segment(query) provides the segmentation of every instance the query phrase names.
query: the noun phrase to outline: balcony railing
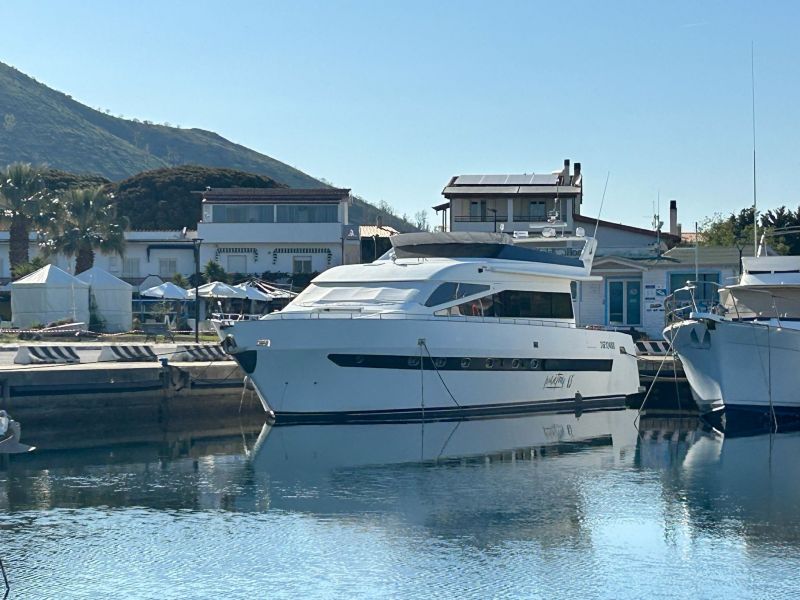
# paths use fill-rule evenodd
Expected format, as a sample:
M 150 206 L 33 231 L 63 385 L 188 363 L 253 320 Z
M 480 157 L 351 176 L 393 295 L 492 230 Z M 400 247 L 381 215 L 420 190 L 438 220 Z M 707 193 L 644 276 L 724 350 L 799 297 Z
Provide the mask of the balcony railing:
M 482 222 L 491 223 L 496 222 L 500 223 L 502 222 L 506 222 L 508 218 L 507 215 L 498 214 L 496 216 L 492 214 L 491 215 L 479 216 L 455 216 L 454 219 L 457 222 Z
M 514 222 L 547 222 L 548 220 L 547 215 L 541 215 L 519 214 L 515 214 L 513 217 Z

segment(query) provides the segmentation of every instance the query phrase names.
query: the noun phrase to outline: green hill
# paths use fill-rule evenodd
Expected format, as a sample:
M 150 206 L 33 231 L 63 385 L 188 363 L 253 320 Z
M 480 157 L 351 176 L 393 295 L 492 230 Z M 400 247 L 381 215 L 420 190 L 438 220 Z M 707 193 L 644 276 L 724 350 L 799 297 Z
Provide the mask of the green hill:
M 186 164 L 231 168 L 263 175 L 291 187 L 319 187 L 323 185 L 320 181 L 282 162 L 227 140 L 215 133 L 199 129 L 183 129 L 119 118 L 85 106 L 67 95 L 49 88 L 6 64 L 0 62 L 0 166 L 17 161 L 46 164 L 53 168 L 74 173 L 94 173 L 115 181 L 126 178 L 143 171 Z
M 138 229 L 195 228 L 200 216 L 200 200 L 189 192 L 212 187 L 324 187 L 328 184 L 272 158 L 231 142 L 212 132 L 199 129 L 183 129 L 116 117 L 83 105 L 67 95 L 48 87 L 0 61 L 0 167 L 17 161 L 48 165 L 50 170 L 45 178 L 51 189 L 97 185 L 108 185 L 118 199 L 120 213 L 129 217 L 132 227 Z M 383 223 L 402 231 L 415 231 L 412 224 L 357 197 L 350 212 L 351 222 L 355 224 L 374 224 L 379 216 Z

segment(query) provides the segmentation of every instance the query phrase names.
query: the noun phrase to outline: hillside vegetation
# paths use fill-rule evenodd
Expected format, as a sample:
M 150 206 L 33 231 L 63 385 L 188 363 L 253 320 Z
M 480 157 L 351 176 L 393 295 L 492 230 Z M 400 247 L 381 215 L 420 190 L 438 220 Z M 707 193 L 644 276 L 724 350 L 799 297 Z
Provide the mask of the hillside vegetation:
M 0 62 L 0 165 L 17 161 L 45 164 L 57 169 L 74 173 L 94 173 L 116 181 L 144 171 L 184 164 L 191 164 L 231 168 L 264 175 L 291 187 L 319 187 L 323 185 L 320 181 L 282 162 L 232 142 L 212 132 L 200 129 L 186 129 L 119 118 L 81 104 L 67 95 L 47 87 L 8 65 Z
M 200 218 L 200 198 L 190 192 L 212 187 L 271 187 L 282 186 L 306 188 L 325 187 L 327 183 L 316 179 L 275 159 L 231 142 L 212 132 L 199 129 L 184 129 L 116 117 L 88 107 L 0 62 L 0 168 L 14 162 L 27 162 L 47 165 L 49 169 L 44 177 L 48 186 L 53 190 L 104 185 L 116 196 L 120 215 L 128 216 L 134 229 L 167 229 L 194 228 Z M 392 213 L 357 197 L 349 214 L 352 224 L 375 224 L 379 216 L 383 224 L 401 231 L 414 231 L 414 225 Z

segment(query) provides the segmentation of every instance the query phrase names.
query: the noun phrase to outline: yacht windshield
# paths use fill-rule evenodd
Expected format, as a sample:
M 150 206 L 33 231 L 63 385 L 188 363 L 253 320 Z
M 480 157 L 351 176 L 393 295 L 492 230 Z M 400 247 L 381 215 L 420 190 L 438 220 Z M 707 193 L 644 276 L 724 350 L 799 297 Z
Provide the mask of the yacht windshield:
M 311 284 L 290 304 L 294 306 L 308 306 L 326 304 L 357 304 L 361 305 L 376 304 L 399 304 L 414 301 L 423 291 L 418 287 L 413 287 L 407 282 L 360 282 L 356 284 Z

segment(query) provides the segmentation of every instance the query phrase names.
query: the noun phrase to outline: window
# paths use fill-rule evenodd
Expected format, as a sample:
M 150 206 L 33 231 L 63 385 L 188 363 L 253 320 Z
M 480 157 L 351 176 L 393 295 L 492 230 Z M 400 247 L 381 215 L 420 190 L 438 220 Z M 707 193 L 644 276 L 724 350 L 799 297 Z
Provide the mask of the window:
M 561 319 L 573 319 L 573 312 L 571 295 L 568 291 L 561 293 L 513 290 L 504 291 L 461 304 L 448 312 L 452 314 L 458 314 L 468 316 L 482 316 L 506 318 Z
M 718 288 L 715 284 L 719 283 L 719 275 L 716 273 L 699 273 L 696 278 L 694 271 L 690 273 L 670 273 L 669 278 L 669 293 L 672 294 L 677 290 L 688 285 L 695 285 L 694 295 L 695 301 L 704 308 L 709 308 L 719 301 Z M 689 291 L 682 291 L 675 294 L 675 301 L 678 306 L 691 304 L 691 295 Z
M 122 273 L 123 277 L 140 277 L 140 258 L 137 257 L 133 258 L 123 258 L 123 271 Z
M 311 256 L 293 256 L 293 273 L 297 274 L 308 273 L 312 273 L 312 260 Z
M 177 271 L 177 260 L 174 258 L 159 258 L 159 277 L 164 278 L 170 279 Z
M 232 254 L 227 256 L 227 269 L 228 273 L 247 273 L 247 255 L 241 254 Z
M 529 217 L 533 220 L 545 220 L 546 216 L 546 205 L 545 201 L 530 201 L 529 206 Z
M 486 200 L 480 201 L 470 201 L 470 211 L 469 215 L 470 219 L 474 221 L 478 221 L 485 220 L 486 216 Z
M 333 223 L 338 222 L 338 206 L 327 204 L 325 205 L 277 205 L 277 223 Z
M 439 285 L 433 292 L 424 305 L 430 307 L 435 306 L 484 292 L 489 290 L 489 286 L 485 285 L 464 283 L 447 282 Z
M 213 205 L 213 222 L 222 223 L 270 223 L 274 222 L 274 205 Z

